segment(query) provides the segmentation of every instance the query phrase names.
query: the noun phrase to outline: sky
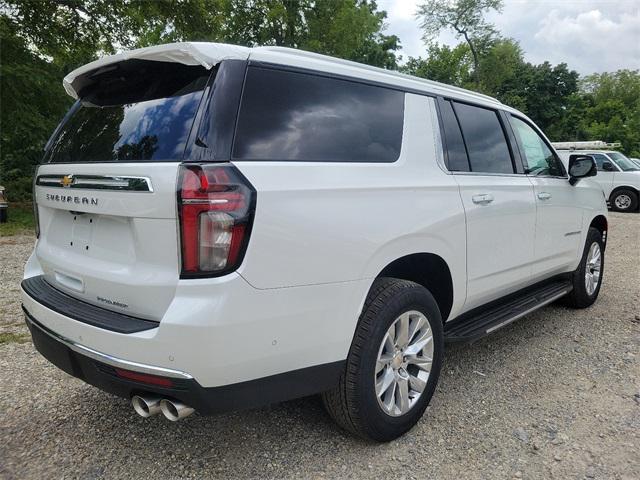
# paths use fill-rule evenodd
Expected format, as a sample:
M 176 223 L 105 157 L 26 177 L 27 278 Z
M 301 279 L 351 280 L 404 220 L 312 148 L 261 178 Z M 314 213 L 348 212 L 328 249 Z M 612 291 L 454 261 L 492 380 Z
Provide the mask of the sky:
M 621 69 L 640 69 L 640 0 L 505 0 L 502 13 L 490 13 L 485 17 L 493 23 L 502 35 L 517 40 L 525 52 L 525 60 L 537 64 L 547 60 L 553 64 L 564 63 L 583 75 Z M 401 53 L 405 60 L 409 57 L 426 56 L 426 50 L 415 12 L 422 0 L 378 0 L 379 9 L 388 11 L 386 34 L 395 34 L 401 39 L 402 48 Z M 460 42 L 451 32 L 443 32 L 438 41 L 453 46 Z

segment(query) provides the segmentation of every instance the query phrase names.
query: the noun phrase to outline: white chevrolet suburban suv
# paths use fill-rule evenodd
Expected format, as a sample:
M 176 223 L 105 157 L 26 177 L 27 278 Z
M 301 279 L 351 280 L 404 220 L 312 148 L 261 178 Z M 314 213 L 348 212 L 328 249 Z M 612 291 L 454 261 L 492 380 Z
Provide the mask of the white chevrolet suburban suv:
M 49 140 L 34 185 L 39 237 L 22 282 L 23 306 L 36 348 L 62 370 L 108 392 L 131 399 L 135 410 L 144 417 L 161 412 L 172 421 L 196 411 L 206 415 L 321 393 L 329 413 L 343 428 L 379 442 L 396 438 L 418 422 L 434 392 L 443 360 L 445 341 L 474 341 L 559 298 L 580 309 L 596 301 L 602 280 L 607 229 L 607 207 L 600 187 L 587 178 L 597 173 L 591 156 L 573 155 L 566 170 L 546 138 L 525 115 L 491 98 L 468 91 L 320 55 L 280 48 L 250 48 L 208 43 L 180 43 L 147 48 L 106 57 L 75 70 L 65 78 L 64 87 L 77 101 Z

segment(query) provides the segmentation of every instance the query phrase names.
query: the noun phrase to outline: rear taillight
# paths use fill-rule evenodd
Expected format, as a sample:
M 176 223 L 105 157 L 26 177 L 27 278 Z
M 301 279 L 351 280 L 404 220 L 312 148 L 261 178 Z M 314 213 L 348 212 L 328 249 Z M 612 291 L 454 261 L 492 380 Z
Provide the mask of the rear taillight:
M 181 234 L 182 278 L 222 275 L 234 270 L 240 265 L 248 242 L 255 205 L 256 193 L 250 184 L 232 164 L 212 164 L 208 165 L 182 165 L 180 173 L 178 198 Z

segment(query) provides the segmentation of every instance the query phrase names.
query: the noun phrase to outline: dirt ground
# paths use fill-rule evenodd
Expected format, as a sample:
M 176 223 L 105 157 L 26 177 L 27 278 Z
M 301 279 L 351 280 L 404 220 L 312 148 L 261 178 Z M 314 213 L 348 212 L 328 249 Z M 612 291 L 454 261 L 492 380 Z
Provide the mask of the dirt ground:
M 388 444 L 372 444 L 351 437 L 334 426 L 316 396 L 256 410 L 210 417 L 194 415 L 176 424 L 158 416 L 146 420 L 137 416 L 127 401 L 108 395 L 69 376 L 47 362 L 33 348 L 22 320 L 18 285 L 25 262 L 33 246 L 33 237 L 0 237 L 0 478 L 363 478 L 424 479 L 563 478 L 640 479 L 640 214 L 612 214 L 603 285 L 598 302 L 589 310 L 573 311 L 558 305 L 548 306 L 472 345 L 449 345 L 438 389 L 422 421 L 408 435 Z

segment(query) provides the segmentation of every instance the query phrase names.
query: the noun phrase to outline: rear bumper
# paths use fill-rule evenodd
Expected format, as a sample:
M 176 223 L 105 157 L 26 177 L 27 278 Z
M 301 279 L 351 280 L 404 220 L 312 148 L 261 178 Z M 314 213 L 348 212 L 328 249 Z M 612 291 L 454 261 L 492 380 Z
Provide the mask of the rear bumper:
M 42 305 L 53 311 L 77 321 L 100 328 L 119 333 L 129 334 L 153 329 L 159 327 L 159 322 L 134 317 L 95 306 L 72 297 L 54 288 L 47 283 L 42 275 L 38 275 L 22 280 L 21 287 L 26 294 L 35 299 Z
M 26 323 L 30 330 L 35 348 L 49 361 L 67 373 L 109 393 L 125 398 L 141 393 L 153 393 L 163 397 L 178 400 L 194 408 L 203 415 L 255 407 L 314 394 L 328 389 L 335 385 L 344 367 L 343 361 L 314 366 L 258 379 L 219 387 L 203 387 L 188 373 L 128 361 L 105 354 L 58 335 L 40 323 L 24 308 Z M 161 387 L 122 378 L 117 375 L 117 368 L 171 378 L 172 387 Z
M 254 288 L 235 272 L 224 277 L 179 281 L 168 309 L 154 328 L 139 330 L 140 319 L 124 319 L 120 312 L 104 311 L 104 316 L 85 315 L 86 302 L 77 302 L 73 312 L 68 312 L 56 302 L 51 303 L 38 292 L 22 288 L 22 301 L 25 309 L 38 323 L 57 335 L 94 351 L 141 365 L 149 365 L 168 370 L 186 372 L 203 387 L 222 387 L 340 361 L 346 359 L 361 306 L 370 282 L 363 281 L 262 290 Z M 33 255 L 27 266 L 27 279 L 43 274 Z

